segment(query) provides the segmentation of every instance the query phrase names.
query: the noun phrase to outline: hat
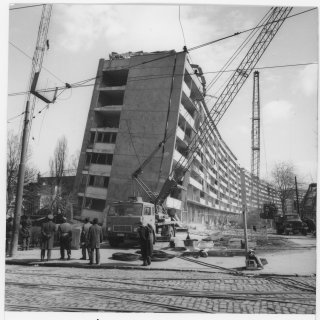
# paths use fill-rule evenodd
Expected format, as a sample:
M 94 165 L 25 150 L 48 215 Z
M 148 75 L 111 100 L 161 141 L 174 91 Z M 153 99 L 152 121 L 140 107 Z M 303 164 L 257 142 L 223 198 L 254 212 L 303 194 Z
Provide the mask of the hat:
M 50 220 L 53 220 L 53 216 L 54 215 L 50 214 L 46 217 Z

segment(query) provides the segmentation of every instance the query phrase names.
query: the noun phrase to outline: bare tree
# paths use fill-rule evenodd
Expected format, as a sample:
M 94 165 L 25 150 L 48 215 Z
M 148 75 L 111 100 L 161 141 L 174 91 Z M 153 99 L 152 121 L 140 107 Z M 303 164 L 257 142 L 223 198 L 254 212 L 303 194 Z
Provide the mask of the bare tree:
M 54 157 L 50 159 L 49 163 L 50 167 L 50 172 L 52 177 L 55 177 L 55 185 L 59 187 L 61 183 L 61 179 L 64 175 L 67 168 L 67 159 L 68 151 L 67 140 L 65 136 L 62 136 L 58 141 L 56 147 L 54 151 Z
M 292 164 L 285 162 L 280 162 L 275 164 L 271 174 L 272 174 L 273 182 L 277 190 L 278 194 L 281 204 L 282 208 L 282 212 L 285 213 L 286 211 L 286 200 L 294 198 L 295 186 L 295 179 L 294 168 Z
M 17 178 L 19 166 L 20 156 L 20 149 L 19 136 L 12 131 L 9 130 L 7 140 L 7 187 L 6 191 L 7 209 L 8 213 L 9 208 L 13 206 L 13 202 L 15 198 L 16 189 L 17 185 Z M 31 182 L 36 180 L 38 171 L 36 168 L 27 163 L 26 166 L 24 182 L 25 186 Z M 27 155 L 27 162 L 30 158 L 32 153 L 29 148 Z M 27 191 L 28 190 L 24 189 L 24 196 Z
M 78 166 L 80 155 L 80 150 L 77 150 L 75 153 L 70 156 L 69 169 L 75 172 L 76 173 Z

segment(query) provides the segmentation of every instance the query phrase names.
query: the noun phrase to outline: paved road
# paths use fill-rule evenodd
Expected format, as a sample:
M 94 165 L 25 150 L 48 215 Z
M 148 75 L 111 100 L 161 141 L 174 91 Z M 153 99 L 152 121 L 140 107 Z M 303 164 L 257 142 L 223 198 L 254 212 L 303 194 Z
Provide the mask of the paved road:
M 69 311 L 86 312 L 133 312 L 174 313 L 178 312 L 221 313 L 310 314 L 315 314 L 316 305 L 315 290 L 316 281 L 315 277 L 301 277 L 261 276 L 237 275 L 219 272 L 209 272 L 141 270 L 101 269 L 89 269 L 6 265 L 5 306 L 5 311 L 34 311 L 65 312 Z

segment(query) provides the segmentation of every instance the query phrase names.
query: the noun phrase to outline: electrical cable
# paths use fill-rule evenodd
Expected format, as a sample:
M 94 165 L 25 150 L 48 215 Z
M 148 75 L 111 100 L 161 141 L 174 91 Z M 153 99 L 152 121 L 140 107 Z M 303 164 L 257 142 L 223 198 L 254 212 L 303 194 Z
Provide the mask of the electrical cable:
M 42 6 L 45 4 L 36 4 L 38 5 L 33 5 L 20 7 L 14 8 L 9 8 L 10 12 L 12 10 L 24 9 L 33 7 Z
M 10 41 L 9 42 L 10 46 L 11 45 L 24 55 L 31 60 L 32 60 L 34 59 L 27 54 L 21 49 L 16 45 Z M 42 69 L 44 69 L 54 77 L 58 80 L 63 83 L 66 83 L 62 80 L 48 69 L 46 67 L 42 66 Z
M 265 25 L 258 26 L 244 30 L 222 38 L 205 43 L 188 49 L 188 51 L 196 50 L 209 45 L 232 37 L 237 36 L 243 33 L 244 33 L 257 29 L 261 28 L 268 25 L 269 24 L 281 21 L 282 20 L 288 19 L 299 15 L 302 14 L 306 13 L 310 11 L 316 10 L 318 8 L 312 8 L 307 10 L 306 10 L 292 15 L 285 18 L 282 18 L 278 20 L 272 21 L 274 22 L 263 24 Z
M 318 65 L 318 63 L 316 62 L 309 62 L 307 63 L 299 63 L 293 64 L 279 65 L 269 66 L 255 67 L 255 70 L 270 69 L 280 68 L 291 67 L 295 67 L 311 65 Z M 93 86 L 94 84 L 95 83 L 91 84 L 82 85 L 77 83 L 79 85 L 76 85 L 70 84 L 71 88 L 67 88 L 64 86 L 62 87 L 53 87 L 46 89 L 40 89 L 36 91 L 38 92 L 46 92 L 46 93 L 55 91 L 58 88 L 58 91 L 63 89 L 80 88 L 84 87 Z M 127 82 L 150 80 L 171 77 L 171 74 L 163 74 L 165 75 L 157 76 L 138 76 L 130 78 L 131 79 Z M 223 73 L 233 72 L 237 70 L 235 69 L 228 69 L 230 70 L 226 70 L 222 71 L 223 70 L 213 71 L 203 72 L 203 74 L 207 74 L 225 72 Z M 8 96 L 15 96 L 24 95 L 30 92 L 31 91 L 25 91 L 21 92 L 9 93 Z M 91 78 L 86 80 L 80 81 L 78 82 L 88 82 L 92 80 L 97 78 L 96 76 L 95 78 Z M 184 74 L 175 74 L 178 76 L 182 76 Z
M 237 35 L 257 29 L 265 26 L 271 23 L 269 23 L 258 26 L 242 31 L 236 33 L 230 36 L 225 37 L 206 43 L 203 44 L 199 46 L 194 47 L 187 50 L 189 51 L 198 49 L 198 47 L 202 47 L 231 37 Z M 173 50 L 175 52 L 172 52 L 164 56 L 153 59 L 136 64 L 137 65 L 130 66 L 129 69 L 142 65 L 162 59 L 172 56 L 177 53 L 181 53 L 184 51 L 176 52 Z M 294 17 L 311 11 L 316 9 L 318 8 L 312 8 L 307 10 L 306 10 L 292 15 L 287 17 L 286 19 Z M 32 59 L 31 57 L 26 54 L 19 48 L 11 42 L 8 42 L 15 47 L 25 55 L 29 58 Z M 55 77 L 57 77 L 55 75 L 50 72 L 52 71 L 50 71 L 44 67 L 43 68 L 49 72 Z M 102 76 L 98 76 L 96 77 L 89 78 L 92 80 L 98 78 Z M 65 82 L 58 78 L 56 78 L 60 81 L 64 83 Z M 87 80 L 82 80 L 85 81 L 89 81 L 89 79 Z M 278 21 L 282 20 L 284 19 L 278 19 L 280 20 Z M 128 69 L 128 68 L 122 68 L 124 69 Z M 13 94 L 8 94 L 11 95 L 15 95 Z
M 180 12 L 180 5 L 178 6 L 179 10 L 179 21 L 183 37 L 184 41 L 184 45 L 186 46 L 186 41 L 183 28 L 181 21 Z

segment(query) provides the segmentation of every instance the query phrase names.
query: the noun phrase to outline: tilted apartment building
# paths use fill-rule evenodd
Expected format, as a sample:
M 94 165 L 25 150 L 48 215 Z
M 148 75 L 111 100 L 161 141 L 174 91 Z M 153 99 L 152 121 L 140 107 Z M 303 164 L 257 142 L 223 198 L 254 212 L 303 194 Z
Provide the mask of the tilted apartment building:
M 202 100 L 205 88 L 205 81 L 200 66 L 191 64 L 185 52 L 168 51 L 149 53 L 140 52 L 123 54 L 112 53 L 108 60 L 100 59 L 86 126 L 75 184 L 75 190 L 78 196 L 82 219 L 86 217 L 104 219 L 107 205 L 112 201 L 125 200 L 134 195 L 138 195 L 138 189 L 132 179 L 132 174 L 150 155 L 165 138 L 166 142 L 155 154 L 144 168 L 141 177 L 147 186 L 154 192 L 159 192 L 175 163 L 190 156 L 188 146 L 196 134 L 205 116 Z M 240 167 L 235 156 L 222 139 L 217 130 L 199 148 L 185 177 L 180 191 L 174 192 L 165 200 L 167 207 L 174 209 L 183 222 L 214 224 L 227 217 L 236 217 L 242 214 Z M 266 200 L 270 200 L 270 187 L 262 183 L 260 193 L 265 195 Z M 250 174 L 246 174 L 246 183 L 250 183 Z M 148 201 L 147 195 L 140 193 L 144 200 Z

